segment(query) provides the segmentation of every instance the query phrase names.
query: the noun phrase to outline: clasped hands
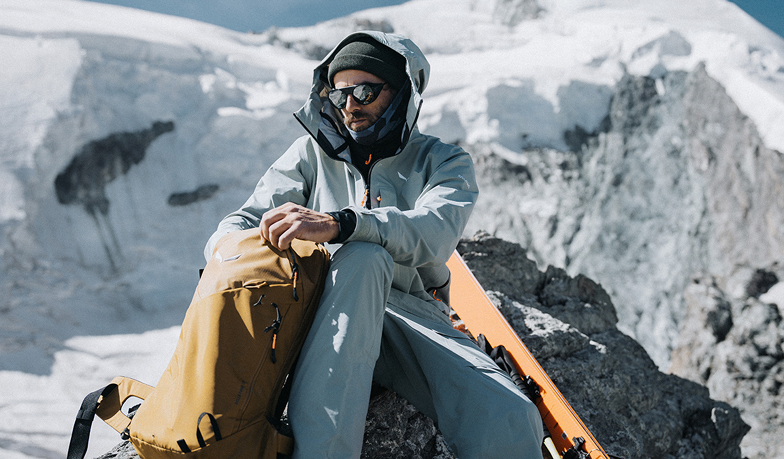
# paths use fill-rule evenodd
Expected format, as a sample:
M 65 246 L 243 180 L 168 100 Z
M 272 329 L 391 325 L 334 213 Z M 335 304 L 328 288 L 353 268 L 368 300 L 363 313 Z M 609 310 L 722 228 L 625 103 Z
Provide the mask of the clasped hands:
M 287 250 L 294 239 L 306 240 L 321 243 L 327 242 L 338 237 L 340 229 L 339 224 L 333 217 L 328 214 L 315 211 L 293 203 L 286 203 L 264 213 L 259 226 L 262 237 L 274 247 L 281 250 Z

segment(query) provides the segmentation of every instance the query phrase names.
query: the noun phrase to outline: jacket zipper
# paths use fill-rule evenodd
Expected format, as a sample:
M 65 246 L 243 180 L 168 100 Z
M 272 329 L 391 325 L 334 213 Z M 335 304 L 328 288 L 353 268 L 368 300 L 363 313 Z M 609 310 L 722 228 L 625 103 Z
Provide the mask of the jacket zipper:
M 370 209 L 370 201 L 369 197 L 370 189 L 370 173 L 375 165 L 375 162 L 373 164 L 368 172 L 368 178 L 365 182 L 365 189 L 360 206 Z M 306 126 L 305 123 L 294 113 L 295 118 L 305 130 L 316 142 L 324 151 L 326 151 L 319 141 L 318 137 L 311 132 Z M 361 177 L 362 175 L 356 166 L 342 158 L 338 157 L 334 157 L 327 155 L 332 160 L 340 161 L 352 166 Z
M 365 185 L 365 191 L 363 199 L 362 204 L 365 208 L 370 209 L 372 208 L 372 202 L 370 194 L 371 188 L 371 181 L 372 171 L 377 164 L 386 159 L 393 158 L 397 155 L 392 156 L 380 159 L 373 163 L 371 165 L 368 171 L 367 178 Z M 380 202 L 380 195 L 377 200 Z
M 365 183 L 365 189 L 360 206 L 371 210 L 370 185 L 370 180 L 373 169 L 377 163 L 385 159 L 396 157 L 405 147 L 401 144 L 398 151 L 392 156 L 380 159 L 373 163 L 372 163 L 368 173 L 368 177 Z M 323 145 L 319 141 L 318 136 L 313 134 L 306 126 L 305 124 L 295 113 L 294 117 L 311 137 L 315 140 L 318 145 L 326 152 Z M 352 166 L 356 169 L 360 176 L 363 176 L 352 163 L 339 157 L 326 156 L 334 160 L 341 161 Z M 418 119 L 421 108 L 421 104 L 417 107 L 417 111 L 414 122 L 411 126 L 415 126 Z M 414 131 L 412 127 L 410 131 Z

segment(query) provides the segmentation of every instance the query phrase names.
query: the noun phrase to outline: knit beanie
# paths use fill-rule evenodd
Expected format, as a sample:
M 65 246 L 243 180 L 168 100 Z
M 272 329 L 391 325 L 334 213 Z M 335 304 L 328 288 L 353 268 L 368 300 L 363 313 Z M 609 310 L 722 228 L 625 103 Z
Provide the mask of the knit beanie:
M 337 53 L 329 65 L 328 76 L 329 83 L 334 86 L 333 78 L 339 71 L 350 69 L 366 71 L 384 80 L 396 89 L 400 89 L 408 79 L 405 70 L 406 59 L 401 55 L 390 48 L 369 37 L 361 36 L 355 40 L 343 46 Z

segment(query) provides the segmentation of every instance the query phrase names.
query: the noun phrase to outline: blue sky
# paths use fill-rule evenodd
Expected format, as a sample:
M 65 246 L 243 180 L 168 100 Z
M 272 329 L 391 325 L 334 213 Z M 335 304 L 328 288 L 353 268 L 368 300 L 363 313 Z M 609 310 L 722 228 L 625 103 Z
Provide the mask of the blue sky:
M 743 9 L 761 23 L 776 33 L 780 36 L 784 37 L 784 2 L 781 0 L 729 0 Z
M 329 19 L 346 15 L 354 11 L 375 7 L 399 4 L 406 0 L 333 0 L 329 2 L 310 0 L 262 1 L 242 0 L 90 0 L 99 2 L 126 6 L 191 18 L 244 32 L 251 31 L 263 31 L 272 26 L 282 27 L 311 25 Z M 730 0 L 780 36 L 784 36 L 784 2 L 780 0 Z
M 355 11 L 377 7 L 394 5 L 404 3 L 406 0 L 333 0 L 328 2 L 311 0 L 151 0 L 90 0 L 95 2 L 119 5 L 191 18 L 243 32 L 253 31 L 260 32 L 274 26 L 280 27 L 305 26 L 326 20 L 347 15 Z

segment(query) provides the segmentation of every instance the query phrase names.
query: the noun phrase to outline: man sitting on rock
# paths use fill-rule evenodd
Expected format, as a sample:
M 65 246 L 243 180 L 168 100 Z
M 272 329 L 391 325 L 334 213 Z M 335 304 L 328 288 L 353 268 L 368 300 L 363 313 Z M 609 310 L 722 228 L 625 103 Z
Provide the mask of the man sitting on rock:
M 219 238 L 229 232 L 256 226 L 273 246 L 286 250 L 294 238 L 327 243 L 332 253 L 330 271 L 320 306 L 296 367 L 288 412 L 295 439 L 294 458 L 359 458 L 371 388 L 373 381 L 399 394 L 435 421 L 454 454 L 462 459 L 541 458 L 542 421 L 536 407 L 469 338 L 452 328 L 445 303 L 435 298 L 448 299 L 449 272 L 445 264 L 455 248 L 478 194 L 471 158 L 464 150 L 419 132 L 416 124 L 430 67 L 417 45 L 402 36 L 372 32 L 357 32 L 346 37 L 315 70 L 310 97 L 295 115 L 306 131 L 264 174 L 251 197 L 240 209 L 224 218 L 204 250 L 209 259 Z

